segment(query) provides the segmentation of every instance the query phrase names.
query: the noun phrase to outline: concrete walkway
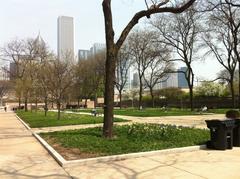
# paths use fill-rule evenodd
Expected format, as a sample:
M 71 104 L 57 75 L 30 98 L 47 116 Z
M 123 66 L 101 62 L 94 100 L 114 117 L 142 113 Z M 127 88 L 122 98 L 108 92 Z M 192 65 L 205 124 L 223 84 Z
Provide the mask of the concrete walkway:
M 7 178 L 15 179 L 23 178 L 24 179 L 49 178 L 64 179 L 71 178 L 66 171 L 57 164 L 56 162 L 41 145 L 32 135 L 22 124 L 15 116 L 15 114 L 11 112 L 0 112 L 0 179 L 9 179 Z
M 188 127 L 201 128 L 206 129 L 207 127 L 205 121 L 205 120 L 220 119 L 224 119 L 224 114 L 212 114 L 210 115 L 201 115 L 181 116 L 171 116 L 151 117 L 138 117 L 128 116 L 118 115 L 114 115 L 114 117 L 119 118 L 126 119 L 124 120 L 129 120 L 129 122 L 116 122 L 113 124 L 118 125 L 123 125 L 135 123 L 145 123 L 164 124 L 168 124 L 182 126 Z M 104 124 L 85 124 L 83 125 L 73 125 L 63 126 L 51 127 L 33 128 L 32 131 L 37 133 L 46 132 L 61 131 L 79 129 L 95 127 L 100 127 Z M 91 113 L 77 112 L 66 111 L 65 113 L 82 114 L 87 115 L 91 115 Z M 51 111 L 56 112 L 56 109 Z
M 102 163 L 98 163 L 80 166 L 73 166 L 64 169 L 67 171 L 74 177 L 81 179 L 207 179 L 240 179 L 240 148 L 235 148 L 232 150 L 221 151 L 209 150 L 202 150 L 191 152 L 186 152 L 173 154 L 161 155 L 156 155 L 149 157 L 142 157 L 118 161 Z
M 212 150 L 202 150 L 196 151 L 162 155 L 158 155 L 128 159 L 119 161 L 90 164 L 61 168 L 29 132 L 23 126 L 17 119 L 14 113 L 8 113 L 0 112 L 0 179 L 10 178 L 15 179 L 22 178 L 26 179 L 33 178 L 50 178 L 63 179 L 67 178 L 86 179 L 165 179 L 172 178 L 193 179 L 197 178 L 222 179 L 240 179 L 240 148 L 235 147 L 233 150 L 220 151 Z M 203 119 L 195 119 L 197 121 Z M 184 118 L 188 121 L 189 119 Z

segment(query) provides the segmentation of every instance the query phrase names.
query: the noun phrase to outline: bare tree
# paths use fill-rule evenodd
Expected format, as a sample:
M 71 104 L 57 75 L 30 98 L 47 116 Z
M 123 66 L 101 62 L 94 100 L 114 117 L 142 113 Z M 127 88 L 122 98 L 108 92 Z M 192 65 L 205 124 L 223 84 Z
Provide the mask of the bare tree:
M 8 81 L 0 81 L 0 106 L 4 105 L 3 104 L 3 98 L 6 94 L 7 96 L 8 91 L 9 92 L 11 85 L 10 87 L 10 82 Z
M 231 94 L 232 99 L 232 103 L 233 109 L 235 106 L 235 102 L 234 81 L 234 77 L 236 69 L 237 64 L 237 60 L 234 56 L 234 41 L 232 37 L 231 31 L 226 24 L 222 20 L 220 16 L 216 14 L 212 14 L 210 17 L 209 22 L 209 27 L 203 38 L 203 40 L 207 46 L 209 50 L 207 51 L 206 56 L 210 55 L 212 54 L 222 66 L 225 70 L 221 72 L 218 76 L 219 79 L 223 79 L 228 82 Z
M 172 66 L 173 68 L 173 63 L 170 62 L 170 53 L 169 49 L 165 46 L 165 47 L 160 44 L 161 45 L 157 48 L 161 50 L 160 51 L 158 55 L 154 59 L 150 60 L 150 63 L 148 68 L 144 74 L 144 80 L 147 87 L 149 88 L 152 101 L 152 107 L 155 107 L 154 98 L 154 89 L 156 85 L 166 80 L 167 80 L 168 76 L 169 73 L 173 71 Z
M 222 25 L 226 30 L 227 28 L 226 33 L 229 33 L 229 36 L 231 36 L 232 50 L 235 59 L 237 60 L 238 64 L 238 68 L 240 68 L 240 48 L 239 44 L 240 40 L 240 15 L 239 17 L 240 11 L 240 5 L 238 1 L 236 0 L 215 0 L 213 1 L 208 1 L 209 5 L 209 6 L 214 7 L 212 11 L 210 12 L 212 20 L 215 24 Z M 239 77 L 238 88 L 238 92 L 240 95 L 240 79 Z M 240 96 L 239 94 L 238 105 L 240 109 Z M 238 75 L 240 78 L 240 71 Z
M 144 86 L 144 76 L 147 70 L 150 66 L 152 64 L 153 66 L 154 62 L 153 61 L 159 57 L 161 49 L 159 49 L 159 47 L 156 42 L 157 37 L 156 33 L 149 31 L 143 30 L 139 30 L 130 34 L 128 40 L 131 56 L 135 63 L 134 63 L 136 67 L 138 73 L 139 83 L 139 109 L 141 109 L 142 105 L 142 97 Z
M 76 84 L 78 91 L 78 96 L 82 98 L 85 98 L 85 105 L 87 105 L 87 99 L 94 97 L 95 99 L 95 106 L 97 99 L 98 93 L 102 93 L 103 89 L 104 78 L 105 72 L 104 63 L 105 65 L 105 52 L 101 52 L 91 57 L 87 60 L 83 60 L 78 63 L 76 70 L 76 75 L 77 79 Z
M 122 94 L 123 90 L 125 87 L 128 80 L 130 67 L 132 66 L 132 61 L 130 55 L 129 49 L 127 44 L 121 48 L 119 53 L 118 56 L 117 60 L 116 77 L 116 82 L 115 80 L 116 89 L 118 90 L 120 102 L 120 110 L 122 107 Z
M 190 105 L 191 110 L 193 110 L 193 93 L 194 79 L 194 75 L 192 67 L 192 63 L 194 59 L 193 54 L 198 49 L 195 48 L 197 40 L 197 36 L 200 31 L 198 25 L 197 20 L 199 17 L 193 8 L 190 9 L 181 14 L 175 15 L 168 15 L 162 16 L 151 22 L 151 25 L 156 28 L 156 29 L 159 34 L 159 42 L 164 43 L 175 50 L 176 54 L 179 58 L 172 61 L 180 61 L 184 63 L 187 67 L 187 71 L 183 71 L 180 73 L 184 73 L 186 79 L 188 84 L 189 89 Z
M 66 93 L 73 83 L 74 79 L 72 68 L 72 66 L 69 62 L 69 57 L 70 59 L 73 57 L 66 55 L 61 60 L 61 61 L 58 59 L 51 61 L 52 62 L 47 65 L 49 65 L 47 69 L 46 67 L 47 72 L 45 73 L 49 74 L 48 79 L 48 83 L 50 91 L 52 96 L 56 102 L 58 111 L 58 115 L 57 119 L 60 120 L 60 113 L 63 102 L 63 100 L 66 96 L 67 95 Z
M 113 22 L 111 0 L 103 0 L 102 5 L 104 14 L 105 28 L 106 50 L 106 79 L 105 84 L 104 107 L 104 116 L 103 135 L 104 137 L 111 138 L 113 134 L 113 118 L 114 96 L 114 86 L 115 76 L 116 64 L 118 52 L 130 32 L 135 25 L 138 24 L 139 20 L 145 17 L 150 18 L 150 15 L 154 14 L 167 12 L 174 13 L 181 13 L 192 5 L 196 0 L 192 0 L 182 1 L 182 4 L 177 4 L 174 6 L 170 6 L 176 3 L 172 3 L 168 0 L 165 0 L 160 2 L 154 1 L 158 3 L 149 5 L 146 0 L 147 9 L 137 12 L 132 18 L 126 26 L 119 37 L 115 43 L 114 38 L 115 34 L 114 33 Z

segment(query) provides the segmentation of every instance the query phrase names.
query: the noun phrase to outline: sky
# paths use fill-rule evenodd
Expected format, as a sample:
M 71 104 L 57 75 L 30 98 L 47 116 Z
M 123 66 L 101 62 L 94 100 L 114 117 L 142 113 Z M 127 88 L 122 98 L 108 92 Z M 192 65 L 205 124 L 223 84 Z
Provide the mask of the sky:
M 75 52 L 76 53 L 78 49 L 90 49 L 93 43 L 105 43 L 104 28 L 104 21 L 101 2 L 103 0 L 0 0 L 0 47 L 14 39 L 34 38 L 40 33 L 42 37 L 52 50 L 57 51 L 57 18 L 62 15 L 66 16 L 70 16 L 74 18 Z M 140 0 L 112 0 L 113 23 L 116 36 L 119 36 L 121 31 L 136 12 L 145 8 L 144 0 L 138 1 Z M 197 78 L 209 80 L 215 78 L 220 66 L 218 64 L 213 58 L 208 58 L 207 60 L 195 63 L 193 67 Z M 139 23 L 143 22 L 147 19 L 144 19 Z

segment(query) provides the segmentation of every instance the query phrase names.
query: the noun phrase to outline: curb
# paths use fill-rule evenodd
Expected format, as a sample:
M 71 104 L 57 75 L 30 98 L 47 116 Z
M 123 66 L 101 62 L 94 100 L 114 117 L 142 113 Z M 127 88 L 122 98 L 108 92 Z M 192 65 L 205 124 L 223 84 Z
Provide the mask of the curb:
M 116 155 L 100 157 L 84 159 L 74 160 L 70 160 L 68 161 L 66 160 L 54 149 L 42 138 L 38 135 L 39 134 L 34 133 L 33 134 L 37 139 L 44 147 L 53 157 L 62 167 L 68 167 L 76 165 L 81 165 L 92 164 L 100 162 L 106 162 L 122 160 L 134 158 L 144 157 L 156 155 L 162 155 L 174 153 L 188 152 L 195 151 L 199 150 L 206 149 L 206 145 L 194 146 L 177 148 L 160 150 L 147 152 L 143 152 L 126 154 Z
M 193 146 L 169 149 L 159 150 L 155 151 L 143 152 L 134 153 L 117 155 L 107 156 L 92 158 L 75 160 L 71 160 L 67 161 L 52 147 L 42 138 L 36 133 L 32 131 L 30 127 L 19 117 L 16 114 L 16 116 L 20 121 L 27 129 L 31 131 L 32 134 L 40 143 L 49 153 L 57 162 L 60 166 L 64 167 L 68 167 L 76 165 L 81 165 L 92 164 L 100 162 L 106 162 L 122 160 L 134 158 L 144 157 L 156 155 L 162 155 L 176 153 L 188 152 L 206 149 L 206 145 Z
M 25 127 L 27 129 L 31 131 L 32 131 L 30 127 L 16 114 L 15 115 L 18 119 Z
M 64 166 L 64 165 L 66 162 L 66 160 L 55 150 L 42 138 L 37 134 L 35 133 L 33 133 L 33 135 L 40 143 L 50 154 L 57 162 L 60 166 Z

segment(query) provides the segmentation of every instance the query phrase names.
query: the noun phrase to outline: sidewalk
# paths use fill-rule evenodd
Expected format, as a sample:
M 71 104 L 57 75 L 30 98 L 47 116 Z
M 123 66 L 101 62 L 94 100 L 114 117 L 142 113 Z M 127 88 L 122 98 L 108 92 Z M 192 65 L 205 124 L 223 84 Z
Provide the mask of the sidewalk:
M 0 179 L 9 179 L 7 178 L 15 179 L 24 178 L 28 179 L 45 178 L 49 178 L 64 179 L 71 178 L 55 161 L 47 152 L 32 135 L 22 124 L 15 116 L 15 114 L 11 112 L 0 112 Z
M 31 134 L 17 119 L 14 113 L 9 112 L 9 113 L 0 112 L 0 179 L 6 179 L 10 178 L 15 179 L 22 178 L 26 179 L 45 178 L 68 179 L 66 178 L 87 179 L 166 179 L 177 178 L 188 179 L 201 178 L 218 179 L 240 179 L 240 147 L 234 147 L 233 150 L 220 151 L 212 150 L 202 150 L 196 151 L 162 155 L 157 155 L 145 157 L 141 157 L 123 160 L 111 162 L 105 162 L 67 167 L 61 168 Z M 197 121 L 203 119 L 194 119 Z
M 191 152 L 186 152 L 173 154 L 161 155 L 156 155 L 149 157 L 141 157 L 118 161 L 110 162 L 105 162 L 86 165 L 66 167 L 65 170 L 69 172 L 71 176 L 76 177 L 80 179 L 207 179 L 240 179 L 240 148 L 235 148 L 232 150 L 221 151 L 211 150 L 202 150 Z

